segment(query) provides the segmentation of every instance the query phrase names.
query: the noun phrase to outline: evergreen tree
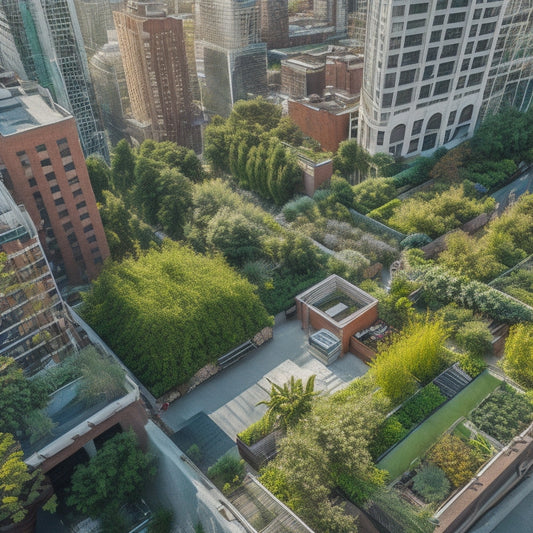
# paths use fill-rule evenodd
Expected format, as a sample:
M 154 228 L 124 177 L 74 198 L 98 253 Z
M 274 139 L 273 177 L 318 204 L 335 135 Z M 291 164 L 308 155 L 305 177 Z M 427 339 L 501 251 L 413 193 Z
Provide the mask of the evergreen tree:
M 124 138 L 118 142 L 113 151 L 111 165 L 111 175 L 113 184 L 116 190 L 122 194 L 126 193 L 134 186 L 134 179 L 135 157 L 130 146 Z

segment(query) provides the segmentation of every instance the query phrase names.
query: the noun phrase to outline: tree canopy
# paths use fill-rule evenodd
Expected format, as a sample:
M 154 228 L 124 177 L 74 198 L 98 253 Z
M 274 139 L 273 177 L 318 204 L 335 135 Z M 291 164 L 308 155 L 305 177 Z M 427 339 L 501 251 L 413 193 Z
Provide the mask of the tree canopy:
M 529 324 L 517 324 L 511 328 L 510 333 L 505 345 L 505 355 L 501 364 L 507 374 L 515 381 L 528 389 L 533 389 L 533 325 Z
M 151 250 L 137 260 L 128 259 L 119 264 L 112 263 L 107 265 L 86 296 L 82 312 L 87 321 L 151 390 L 158 395 L 187 380 L 199 369 L 237 345 L 250 338 L 263 327 L 271 324 L 271 320 L 250 284 L 231 269 L 220 256 L 209 258 L 197 254 L 185 247 L 167 241 L 160 250 Z

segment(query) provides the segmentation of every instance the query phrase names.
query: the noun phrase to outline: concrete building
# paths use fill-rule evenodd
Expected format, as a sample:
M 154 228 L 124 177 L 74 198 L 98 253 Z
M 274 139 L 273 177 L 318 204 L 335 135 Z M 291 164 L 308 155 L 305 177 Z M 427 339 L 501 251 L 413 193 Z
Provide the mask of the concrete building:
M 202 98 L 204 108 L 209 115 L 217 114 L 228 117 L 234 103 L 239 100 L 267 94 L 266 45 L 260 39 L 260 16 L 258 0 L 200 0 L 196 7 L 197 44 L 200 50 L 200 58 L 203 62 L 203 74 L 205 81 Z
M 73 285 L 87 282 L 96 277 L 109 254 L 109 250 L 93 191 L 90 182 L 74 119 L 69 113 L 53 102 L 48 92 L 35 85 L 33 89 L 17 87 L 0 90 L 0 175 L 17 202 L 24 204 L 39 233 L 40 238 L 55 275 Z
M 321 55 L 304 54 L 291 58 L 285 59 L 281 61 L 281 94 L 289 96 L 291 98 L 303 98 L 313 94 L 323 95 L 326 84 L 325 77 L 326 71 L 325 58 Z
M 401 0 L 389 2 L 379 0 L 368 4 L 364 79 L 361 100 L 359 143 L 372 154 L 379 152 L 391 153 L 395 156 L 409 156 L 430 152 L 439 146 L 446 145 L 451 146 L 472 135 L 480 116 L 481 108 L 485 101 L 487 110 L 496 111 L 504 100 L 500 95 L 509 94 L 508 102 L 525 108 L 528 88 L 531 78 L 531 46 L 531 2 L 497 1 L 440 0 L 433 2 L 411 2 L 407 4 Z M 487 83 L 490 75 L 492 82 L 490 89 Z
M 261 40 L 266 43 L 268 49 L 277 48 L 284 48 L 289 46 L 289 26 L 288 3 L 286 0 L 260 0 L 260 20 Z
M 16 0 L 5 0 L 2 4 L 3 14 L 11 32 L 24 68 L 27 79 L 38 81 L 44 88 L 49 89 L 55 101 L 74 115 L 78 129 L 79 137 L 85 157 L 96 152 L 109 160 L 108 148 L 104 133 L 100 128 L 94 104 L 94 97 L 90 80 L 88 66 L 79 25 L 73 3 L 69 0 L 57 0 L 50 2 L 43 0 L 27 0 L 23 2 Z M 16 63 L 3 66 L 16 71 Z
M 158 141 L 170 141 L 200 151 L 201 147 L 200 121 L 196 120 L 189 80 L 189 75 L 183 27 L 183 21 L 175 16 L 167 16 L 161 3 L 146 1 L 135 2 L 130 1 L 126 12 L 113 12 L 124 68 L 130 101 L 132 115 L 135 120 L 148 126 L 147 131 L 148 137 Z

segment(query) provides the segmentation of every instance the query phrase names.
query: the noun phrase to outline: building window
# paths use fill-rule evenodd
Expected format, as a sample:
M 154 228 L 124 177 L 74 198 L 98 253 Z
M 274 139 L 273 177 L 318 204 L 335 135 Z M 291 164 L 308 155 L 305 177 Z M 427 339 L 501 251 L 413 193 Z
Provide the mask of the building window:
M 431 149 L 435 147 L 437 138 L 437 133 L 431 133 L 433 134 L 426 135 L 423 142 L 422 151 L 430 150 Z
M 68 216 L 68 211 L 66 208 L 65 210 L 59 211 L 58 213 L 59 219 L 64 218 Z
M 93 226 L 94 225 L 90 224 L 88 225 L 83 228 L 83 232 L 85 233 L 89 233 L 88 232 L 93 230 Z
M 65 204 L 65 202 L 63 198 L 61 198 L 63 197 L 59 198 L 55 200 L 54 201 L 55 205 L 57 206 Z
M 102 262 L 102 257 L 95 257 L 93 262 L 94 262 L 95 265 L 102 264 L 103 260 Z
M 469 105 L 465 107 L 461 113 L 459 121 L 459 124 L 468 121 L 472 118 L 473 110 L 473 105 Z
M 396 73 L 389 73 L 385 75 L 385 80 L 384 87 L 385 89 L 394 87 L 396 82 Z
M 56 142 L 59 148 L 61 149 L 63 147 L 60 145 L 68 145 L 68 142 L 66 138 L 62 138 L 56 141 Z
M 412 20 L 407 22 L 407 30 L 416 28 L 423 27 L 426 25 L 426 19 L 422 18 L 424 19 L 420 19 Z
M 439 42 L 441 38 L 441 30 L 436 30 L 438 31 L 432 31 L 431 34 L 430 39 L 430 43 L 437 42 Z
M 51 161 L 50 158 L 46 158 L 42 160 L 41 159 L 40 163 L 42 167 L 50 166 L 51 165 Z
M 78 176 L 74 176 L 68 180 L 68 184 L 71 186 L 75 184 L 79 183 L 79 179 Z
M 87 242 L 90 243 L 96 242 L 96 236 L 94 235 L 87 237 Z
M 475 37 L 477 33 L 478 26 L 479 25 L 475 24 L 471 26 L 469 34 L 469 38 L 471 38 Z
M 450 84 L 450 80 L 443 80 L 445 81 L 440 81 L 435 84 L 435 86 L 433 94 L 434 96 L 444 94 L 448 92 Z
M 399 85 L 403 85 L 408 84 L 414 82 L 416 73 L 416 69 L 413 69 L 409 70 L 405 70 L 400 73 L 399 84 Z
M 427 80 L 433 77 L 434 66 L 432 65 L 425 67 L 423 75 L 423 80 Z
M 404 23 L 402 22 L 394 22 L 392 25 L 392 32 L 395 33 L 401 32 L 403 31 Z
M 73 196 L 74 198 L 80 195 L 82 195 L 83 192 L 82 189 L 77 189 L 73 191 Z
M 438 15 L 434 17 L 433 22 L 433 26 L 439 26 L 443 24 L 444 22 L 444 15 Z
M 37 185 L 36 179 L 34 178 L 30 178 L 28 181 L 30 187 L 33 187 Z
M 63 158 L 70 156 L 71 154 L 70 148 L 67 145 L 67 147 L 60 151 L 60 156 Z
M 86 201 L 83 201 L 76 204 L 76 207 L 78 210 L 84 207 L 86 207 Z
M 394 54 L 394 55 L 390 55 L 388 58 L 388 62 L 387 67 L 390 68 L 396 68 L 398 65 L 399 54 Z
M 404 124 L 400 124 L 400 125 L 395 126 L 392 131 L 391 131 L 389 144 L 395 144 L 404 140 L 406 128 Z
M 474 44 L 474 42 L 469 42 L 466 47 L 465 50 L 465 54 L 468 54 L 472 53 Z
M 487 55 L 483 56 L 478 56 L 473 59 L 472 66 L 473 69 L 483 67 L 486 65 L 488 57 Z
M 73 224 L 70 221 L 64 224 L 63 225 L 63 229 L 65 232 L 73 228 Z
M 432 48 L 429 48 L 426 58 L 426 61 L 430 61 L 438 59 L 437 58 L 438 52 L 438 48 L 436 47 Z
M 404 48 L 415 46 L 419 46 L 422 44 L 423 38 L 423 34 L 419 33 L 421 34 L 408 35 L 405 37 L 404 44 Z
M 459 23 L 465 21 L 466 16 L 466 12 L 461 12 L 457 13 L 453 13 L 449 14 L 448 19 L 448 24 L 457 23 Z
M 480 34 L 481 35 L 485 35 L 494 32 L 496 24 L 495 22 L 490 22 L 492 23 L 486 23 L 481 25 Z
M 461 68 L 461 72 L 463 72 L 469 70 L 470 62 L 470 58 L 467 58 L 463 60 Z
M 440 113 L 435 113 L 429 120 L 426 127 L 426 132 L 430 130 L 437 130 L 440 128 L 442 120 L 442 114 Z
M 398 49 L 401 47 L 401 37 L 391 37 L 389 43 L 389 50 L 393 50 Z
M 453 124 L 455 120 L 456 114 L 457 113 L 456 111 L 452 111 L 449 116 L 447 126 L 448 124 L 448 126 Z
M 415 138 L 417 139 L 412 139 L 409 144 L 408 151 L 408 153 L 412 153 L 417 151 L 418 150 L 419 138 Z
M 75 166 L 73 162 L 70 162 L 64 166 L 64 170 L 67 172 L 75 169 Z
M 489 40 L 485 39 L 486 40 L 481 40 L 477 42 L 476 48 L 476 52 L 484 51 L 489 49 Z
M 458 44 L 452 44 L 454 45 L 449 45 L 443 46 L 442 51 L 440 57 L 442 58 L 451 57 L 457 55 L 458 48 Z
M 425 13 L 428 11 L 428 3 L 418 3 L 416 4 L 410 4 L 409 9 L 409 15 Z
M 474 12 L 473 19 L 476 20 L 481 18 L 482 10 L 483 9 L 476 9 Z
M 82 220 L 82 221 L 90 217 L 89 213 L 84 213 L 80 215 L 80 220 Z
M 54 173 L 53 171 L 46 174 L 45 175 L 46 180 L 48 181 L 52 181 L 56 179 L 55 171 Z
M 495 7 L 491 8 L 486 8 L 484 12 L 484 18 L 493 17 L 498 16 L 500 12 L 500 7 Z
M 37 152 L 41 152 L 46 151 L 46 147 L 45 144 L 41 144 L 35 147 L 35 148 Z
M 404 15 L 405 11 L 405 6 L 401 5 L 402 6 L 393 6 L 392 15 L 394 17 L 400 17 Z
M 449 62 L 442 63 L 439 65 L 437 77 L 453 74 L 455 63 L 456 62 L 452 61 Z
M 456 27 L 458 28 L 450 28 L 446 30 L 445 35 L 445 40 L 448 40 L 461 38 L 462 34 L 462 30 L 463 31 L 461 27 Z
M 419 63 L 420 51 L 415 51 L 413 52 L 408 52 L 403 54 L 402 59 L 402 66 L 403 66 L 415 64 Z
M 468 5 L 469 0 L 452 0 L 451 7 L 452 8 L 458 8 L 467 7 Z
M 392 105 L 393 93 L 385 93 L 383 96 L 382 103 L 382 107 L 385 108 L 390 108 Z
M 52 194 L 56 193 L 60 191 L 60 187 L 57 185 L 55 185 L 50 188 Z
M 437 4 L 436 9 L 438 10 L 442 10 L 447 9 L 448 4 L 448 0 L 437 0 Z
M 397 92 L 396 98 L 396 102 L 395 104 L 396 106 L 409 104 L 411 102 L 412 98 L 413 89 L 405 89 L 407 90 L 402 90 Z
M 466 81 L 466 76 L 460 76 L 457 83 L 457 89 L 461 89 L 465 87 Z
M 483 75 L 483 71 L 479 73 L 471 74 L 468 79 L 467 86 L 469 87 L 473 86 L 478 85 L 481 83 Z
M 431 85 L 425 85 L 420 88 L 419 98 L 422 98 L 420 99 L 426 98 L 430 96 L 431 89 Z
M 378 131 L 377 134 L 377 145 L 379 145 L 380 146 L 384 144 L 384 138 L 385 132 L 383 131 Z
M 99 253 L 99 247 L 97 246 L 93 248 L 91 248 L 90 252 L 92 252 L 90 253 L 94 255 L 98 253 Z

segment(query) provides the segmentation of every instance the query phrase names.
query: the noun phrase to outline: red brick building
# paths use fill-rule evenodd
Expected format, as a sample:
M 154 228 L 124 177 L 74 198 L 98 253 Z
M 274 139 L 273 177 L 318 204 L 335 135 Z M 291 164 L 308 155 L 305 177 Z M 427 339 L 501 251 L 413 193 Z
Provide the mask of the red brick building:
M 281 93 L 287 95 L 292 98 L 302 98 L 314 94 L 322 95 L 325 88 L 325 62 L 323 58 L 310 55 L 303 55 L 281 61 Z
M 326 87 L 332 87 L 335 89 L 345 91 L 350 94 L 360 94 L 362 85 L 364 61 L 362 56 L 351 54 L 344 54 L 328 55 L 326 59 L 326 64 L 325 79 Z
M 17 88 L 0 90 L 0 175 L 17 202 L 24 205 L 39 232 L 39 236 L 54 273 L 58 278 L 65 274 L 69 283 L 74 285 L 87 282 L 97 277 L 105 259 L 109 256 L 109 249 L 91 185 L 74 118 L 51 100 L 49 93 L 39 87 L 30 92 Z
M 324 98 L 314 96 L 297 100 L 289 99 L 288 104 L 289 116 L 301 129 L 305 134 L 319 142 L 323 150 L 335 152 L 342 141 L 358 137 L 356 132 L 360 98 L 343 94 L 337 93 L 333 95 L 329 95 Z

